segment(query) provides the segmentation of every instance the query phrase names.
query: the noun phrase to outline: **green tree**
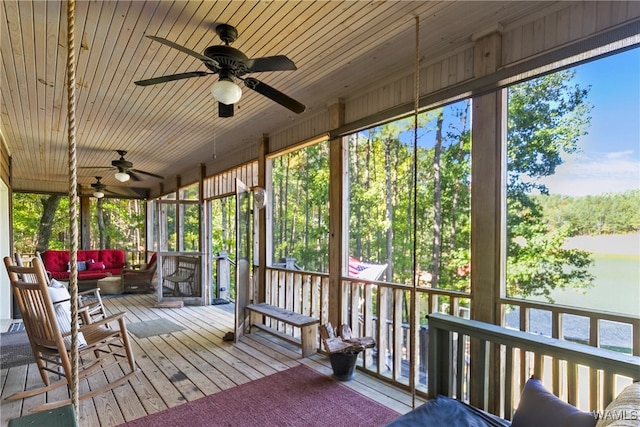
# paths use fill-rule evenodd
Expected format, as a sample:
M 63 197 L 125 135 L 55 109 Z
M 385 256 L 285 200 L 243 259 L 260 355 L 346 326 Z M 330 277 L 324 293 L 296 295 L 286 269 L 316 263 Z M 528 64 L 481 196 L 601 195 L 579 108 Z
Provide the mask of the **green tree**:
M 548 195 L 548 189 L 538 182 L 540 178 L 554 174 L 556 169 L 562 162 L 562 154 L 576 152 L 579 138 L 587 132 L 590 119 L 589 114 L 591 107 L 587 100 L 589 90 L 572 84 L 575 71 L 558 72 L 509 87 L 507 163 L 508 167 L 508 178 L 507 195 L 508 200 L 507 225 L 508 250 L 507 269 L 507 290 L 509 295 L 524 297 L 531 295 L 543 295 L 550 299 L 549 293 L 553 288 L 588 287 L 593 279 L 587 269 L 593 262 L 588 252 L 572 249 L 563 249 L 562 245 L 571 232 L 566 226 L 550 229 L 546 226 L 542 208 L 533 195 L 535 191 Z

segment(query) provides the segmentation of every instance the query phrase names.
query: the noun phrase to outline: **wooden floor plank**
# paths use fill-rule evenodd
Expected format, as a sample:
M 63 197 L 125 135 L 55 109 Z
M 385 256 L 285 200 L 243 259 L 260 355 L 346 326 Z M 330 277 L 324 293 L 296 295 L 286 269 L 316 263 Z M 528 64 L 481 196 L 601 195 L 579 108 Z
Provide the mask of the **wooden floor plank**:
M 151 294 L 136 294 L 124 296 L 108 296 L 103 300 L 108 313 L 126 312 L 127 323 L 163 318 L 183 327 L 182 331 L 144 338 L 129 334 L 139 371 L 128 383 L 94 398 L 82 401 L 80 405 L 80 424 L 84 427 L 110 427 L 135 419 L 284 370 L 302 363 L 322 374 L 330 376 L 332 372 L 327 356 L 319 353 L 306 358 L 300 358 L 300 347 L 257 329 L 242 337 L 237 344 L 223 341 L 223 335 L 234 328 L 233 314 L 220 306 L 187 306 L 178 309 L 155 308 L 156 296 Z M 342 384 L 401 413 L 411 410 L 411 394 L 376 378 L 359 372 L 354 379 Z M 42 383 L 35 364 L 1 369 L 0 376 L 2 397 Z M 2 425 L 6 425 L 10 419 L 27 414 L 37 405 L 60 398 L 67 393 L 66 388 L 48 394 L 12 402 L 3 400 L 0 407 Z M 116 366 L 106 370 L 103 375 L 81 383 L 81 390 L 98 387 L 120 376 L 122 368 Z

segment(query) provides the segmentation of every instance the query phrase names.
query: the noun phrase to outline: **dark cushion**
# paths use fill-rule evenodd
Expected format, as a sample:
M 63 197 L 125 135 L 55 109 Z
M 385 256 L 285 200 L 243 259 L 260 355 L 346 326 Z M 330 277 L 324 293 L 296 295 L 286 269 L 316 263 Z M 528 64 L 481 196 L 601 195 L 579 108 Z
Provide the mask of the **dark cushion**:
M 440 395 L 435 398 L 428 401 L 414 410 L 403 415 L 386 426 L 389 427 L 412 427 L 419 426 L 438 427 L 442 426 L 453 427 L 508 427 L 510 422 L 484 411 L 452 398 Z
M 594 427 L 596 423 L 596 418 L 590 413 L 581 411 L 572 405 L 561 400 L 543 386 L 540 380 L 535 378 L 530 378 L 526 383 L 521 396 L 519 404 L 512 421 L 511 427 Z

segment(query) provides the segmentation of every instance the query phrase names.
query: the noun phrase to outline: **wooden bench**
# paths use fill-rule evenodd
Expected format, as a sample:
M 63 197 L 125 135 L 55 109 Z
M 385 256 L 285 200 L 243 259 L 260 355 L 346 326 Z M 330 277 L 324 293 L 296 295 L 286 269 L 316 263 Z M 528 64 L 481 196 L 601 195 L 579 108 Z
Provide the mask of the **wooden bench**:
M 250 323 L 248 331 L 250 334 L 251 326 L 255 326 L 268 332 L 278 336 L 288 341 L 301 345 L 302 351 L 302 357 L 307 357 L 315 353 L 316 349 L 316 340 L 318 329 L 319 319 L 294 312 L 265 303 L 247 305 L 245 309 L 250 312 Z M 290 336 L 264 325 L 264 316 L 277 320 L 301 329 L 301 337 L 300 341 Z

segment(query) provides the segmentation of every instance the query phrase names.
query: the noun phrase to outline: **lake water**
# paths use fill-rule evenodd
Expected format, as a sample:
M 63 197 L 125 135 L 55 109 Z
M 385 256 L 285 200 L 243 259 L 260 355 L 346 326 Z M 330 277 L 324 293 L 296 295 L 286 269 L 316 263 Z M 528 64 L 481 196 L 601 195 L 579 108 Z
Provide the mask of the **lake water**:
M 551 291 L 551 296 L 557 304 L 567 305 L 631 315 L 640 315 L 640 233 L 633 234 L 602 236 L 583 236 L 572 238 L 567 241 L 566 247 L 587 250 L 593 253 L 595 264 L 591 269 L 591 273 L 596 277 L 594 287 L 586 290 L 567 289 Z M 530 297 L 529 300 L 546 301 L 545 297 Z

